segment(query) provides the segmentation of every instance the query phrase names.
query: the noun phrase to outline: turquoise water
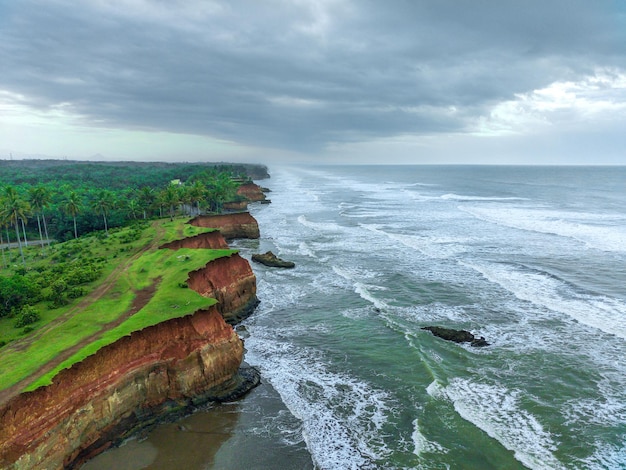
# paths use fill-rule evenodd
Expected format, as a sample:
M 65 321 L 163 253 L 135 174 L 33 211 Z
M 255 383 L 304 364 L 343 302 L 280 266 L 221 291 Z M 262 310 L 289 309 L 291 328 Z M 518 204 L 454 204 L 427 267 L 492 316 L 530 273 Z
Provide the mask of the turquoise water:
M 251 207 L 261 227 L 261 240 L 237 242 L 244 256 L 269 249 L 298 265 L 295 270 L 277 270 L 254 264 L 261 303 L 255 314 L 247 320 L 246 360 L 259 368 L 300 424 L 298 446 L 303 440 L 317 467 L 324 469 L 403 468 L 438 469 L 626 469 L 626 168 L 577 168 L 420 166 L 390 167 L 270 168 L 271 178 L 260 183 L 271 188 L 272 204 Z M 492 346 L 478 348 L 446 342 L 420 329 L 431 324 L 467 330 L 486 338 Z

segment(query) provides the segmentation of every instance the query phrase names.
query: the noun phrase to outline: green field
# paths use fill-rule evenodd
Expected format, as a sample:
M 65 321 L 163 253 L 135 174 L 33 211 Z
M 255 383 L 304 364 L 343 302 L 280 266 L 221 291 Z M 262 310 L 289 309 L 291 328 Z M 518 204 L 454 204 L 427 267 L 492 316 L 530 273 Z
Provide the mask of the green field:
M 41 320 L 31 326 L 33 330 L 14 328 L 14 318 L 0 318 L 0 340 L 7 343 L 0 351 L 0 390 L 20 384 L 20 388 L 30 390 L 49 383 L 57 373 L 126 335 L 166 320 L 191 314 L 197 310 L 214 304 L 216 300 L 203 297 L 186 287 L 185 281 L 189 272 L 200 268 L 213 259 L 232 255 L 236 250 L 182 250 L 157 249 L 163 243 L 209 231 L 186 224 L 186 219 L 162 219 L 148 223 L 142 223 L 109 231 L 109 237 L 96 233 L 50 247 L 44 251 L 39 247 L 29 247 L 26 252 L 28 270 L 31 274 L 55 263 L 93 263 L 99 267 L 99 278 L 82 286 L 84 295 L 61 307 L 53 308 L 44 300 L 33 306 L 40 314 Z M 141 291 L 148 300 L 138 311 L 133 311 L 131 306 Z M 11 270 L 23 269 L 14 265 L 11 269 L 3 270 L 2 275 L 12 275 Z

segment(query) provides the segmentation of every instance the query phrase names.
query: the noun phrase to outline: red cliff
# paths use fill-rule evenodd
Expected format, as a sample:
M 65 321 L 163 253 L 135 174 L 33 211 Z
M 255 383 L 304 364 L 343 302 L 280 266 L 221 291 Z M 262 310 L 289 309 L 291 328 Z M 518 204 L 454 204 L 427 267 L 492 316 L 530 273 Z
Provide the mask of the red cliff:
M 258 222 L 247 212 L 221 215 L 205 215 L 197 216 L 189 222 L 192 225 L 200 227 L 216 228 L 222 233 L 223 237 L 227 240 L 235 238 L 248 238 L 255 239 L 260 237 Z
M 254 183 L 248 183 L 240 185 L 237 190 L 237 194 L 244 197 L 250 201 L 262 201 L 266 200 L 266 196 L 260 186 Z
M 234 254 L 228 258 L 219 258 L 207 264 L 203 269 L 191 272 L 187 281 L 188 286 L 204 296 L 214 298 L 218 300 L 217 308 L 228 323 L 235 324 L 251 314 L 258 303 L 256 296 L 256 279 L 248 262 L 237 254 Z
M 209 400 L 229 400 L 241 395 L 258 383 L 258 373 L 250 369 L 240 369 L 243 357 L 243 343 L 225 319 L 232 323 L 251 312 L 258 302 L 256 298 L 256 280 L 248 262 L 236 254 L 209 262 L 204 268 L 189 273 L 188 286 L 203 295 L 216 298 L 219 303 L 209 308 L 184 317 L 169 320 L 133 333 L 107 346 L 68 369 L 61 371 L 54 379 L 52 385 L 15 396 L 0 408 L 0 468 L 17 469 L 50 469 L 73 468 L 131 435 L 150 426 L 166 414 L 188 412 L 196 405 Z M 168 244 L 170 248 L 193 247 L 223 247 L 223 238 L 215 232 Z M 248 214 L 235 214 L 219 220 L 235 234 L 237 221 L 241 219 L 248 225 L 257 222 Z
M 228 245 L 222 234 L 218 230 L 213 232 L 208 232 L 163 244 L 160 248 L 166 248 L 176 250 L 181 248 L 202 249 L 227 249 Z

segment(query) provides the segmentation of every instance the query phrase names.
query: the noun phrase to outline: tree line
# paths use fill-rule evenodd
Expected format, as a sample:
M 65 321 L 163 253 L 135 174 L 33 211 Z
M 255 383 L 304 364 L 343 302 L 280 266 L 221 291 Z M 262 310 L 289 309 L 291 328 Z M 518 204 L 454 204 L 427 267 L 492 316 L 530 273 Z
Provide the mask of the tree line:
M 205 212 L 221 212 L 223 203 L 238 199 L 236 191 L 240 181 L 246 178 L 227 166 L 195 167 L 195 171 L 184 182 L 174 178 L 163 185 L 163 175 L 156 170 L 154 180 L 144 179 L 142 186 L 130 187 L 122 185 L 123 175 L 128 175 L 127 166 L 122 167 L 124 171 L 115 173 L 110 165 L 101 166 L 108 171 L 101 173 L 97 185 L 90 181 L 74 182 L 71 165 L 66 168 L 67 177 L 36 183 L 5 184 L 0 190 L 0 241 L 3 267 L 14 261 L 10 251 L 5 249 L 5 243 L 17 244 L 18 256 L 24 264 L 23 247 L 35 238 L 39 240 L 43 251 L 51 239 L 63 241 L 97 230 L 103 230 L 107 235 L 109 228 L 123 225 L 134 220 L 158 217 L 173 217 L 180 213 L 192 216 Z M 113 180 L 110 185 L 102 187 L 106 182 L 104 176 Z M 167 166 L 167 177 L 171 176 L 171 168 Z

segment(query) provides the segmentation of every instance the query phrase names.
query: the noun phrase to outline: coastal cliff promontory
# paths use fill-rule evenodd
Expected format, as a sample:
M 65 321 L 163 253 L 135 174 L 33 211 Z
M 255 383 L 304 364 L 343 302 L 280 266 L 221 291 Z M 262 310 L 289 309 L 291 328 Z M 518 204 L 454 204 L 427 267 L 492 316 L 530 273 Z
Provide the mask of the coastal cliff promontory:
M 258 224 L 251 214 L 247 212 L 236 213 L 223 215 L 203 215 L 193 218 L 189 223 L 194 226 L 212 228 L 217 228 L 226 240 L 238 238 L 245 238 L 256 239 L 260 237 Z
M 218 299 L 218 303 L 185 316 L 175 318 L 132 332 L 57 374 L 50 385 L 14 396 L 0 407 L 0 468 L 21 469 L 43 468 L 47 469 L 76 468 L 85 461 L 137 432 L 149 427 L 166 416 L 181 414 L 206 401 L 232 399 L 256 385 L 259 379 L 257 371 L 240 368 L 243 360 L 243 342 L 225 319 L 232 323 L 250 313 L 256 305 L 256 280 L 247 261 L 235 253 L 209 261 L 204 267 L 188 273 L 187 286 L 202 295 Z M 219 232 L 210 232 L 165 244 L 160 248 L 224 248 L 226 244 Z M 238 233 L 251 233 L 257 222 L 248 214 L 244 217 L 245 227 L 237 227 L 240 213 L 215 219 L 229 227 L 231 238 Z

